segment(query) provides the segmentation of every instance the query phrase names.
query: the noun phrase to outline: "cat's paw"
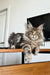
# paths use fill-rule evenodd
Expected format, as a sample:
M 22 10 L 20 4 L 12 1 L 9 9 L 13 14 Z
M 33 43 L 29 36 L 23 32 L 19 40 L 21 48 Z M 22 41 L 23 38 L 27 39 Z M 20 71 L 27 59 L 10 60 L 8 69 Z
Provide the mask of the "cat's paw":
M 35 52 L 34 55 L 37 55 L 38 53 L 39 52 Z
M 15 49 L 15 45 L 13 45 L 12 44 L 11 49 Z
M 39 53 L 39 49 L 38 48 L 36 49 L 34 54 L 37 55 Z
M 32 55 L 30 54 L 25 56 L 25 61 L 29 62 L 30 60 L 31 62 Z
M 39 51 L 35 51 L 35 53 L 33 54 L 38 55 Z

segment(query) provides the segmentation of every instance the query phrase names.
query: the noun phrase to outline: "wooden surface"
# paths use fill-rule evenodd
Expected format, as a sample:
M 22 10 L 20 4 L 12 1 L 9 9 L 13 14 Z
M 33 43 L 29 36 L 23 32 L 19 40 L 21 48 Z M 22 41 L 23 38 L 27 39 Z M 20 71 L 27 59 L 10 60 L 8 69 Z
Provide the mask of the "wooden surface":
M 21 49 L 0 49 L 0 53 L 5 52 L 5 53 L 8 52 L 23 52 L 25 50 Z
M 0 67 L 0 75 L 50 75 L 50 62 L 43 62 L 45 63 L 40 63 L 28 64 L 18 65 L 10 66 Z
M 23 52 L 25 50 L 21 49 L 0 49 L 0 53 L 5 52 L 5 53 L 8 52 Z M 46 52 L 44 51 L 50 51 L 50 49 L 40 49 L 40 53 L 42 51 Z
M 50 49 L 40 49 L 40 51 L 50 51 Z

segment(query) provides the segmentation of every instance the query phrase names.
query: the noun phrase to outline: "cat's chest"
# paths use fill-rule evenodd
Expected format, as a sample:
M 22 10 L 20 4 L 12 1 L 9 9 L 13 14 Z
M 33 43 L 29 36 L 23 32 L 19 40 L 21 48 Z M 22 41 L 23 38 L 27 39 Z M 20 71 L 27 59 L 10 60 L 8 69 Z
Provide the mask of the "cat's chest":
M 34 49 L 32 48 L 36 47 L 36 43 L 31 40 L 28 38 L 24 38 L 20 44 L 20 46 L 27 45 L 25 44 L 30 45 L 31 48 Z

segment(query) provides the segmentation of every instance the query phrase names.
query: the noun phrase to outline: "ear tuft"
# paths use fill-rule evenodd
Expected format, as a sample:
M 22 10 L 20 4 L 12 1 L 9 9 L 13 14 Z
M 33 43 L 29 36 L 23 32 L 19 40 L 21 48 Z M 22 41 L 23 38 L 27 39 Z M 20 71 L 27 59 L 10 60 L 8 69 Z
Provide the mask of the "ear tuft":
M 43 28 L 44 24 L 42 24 L 37 28 L 39 31 L 43 30 Z
M 29 22 L 31 21 L 28 21 L 27 28 L 29 30 L 31 30 L 33 27 L 31 23 Z

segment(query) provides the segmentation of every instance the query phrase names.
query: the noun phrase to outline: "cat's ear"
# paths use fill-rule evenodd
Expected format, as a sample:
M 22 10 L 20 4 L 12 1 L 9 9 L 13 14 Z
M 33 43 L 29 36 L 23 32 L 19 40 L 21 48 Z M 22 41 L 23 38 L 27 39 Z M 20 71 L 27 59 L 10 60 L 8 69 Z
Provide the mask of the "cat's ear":
M 43 29 L 44 24 L 40 24 L 42 25 L 38 26 L 37 30 L 38 28 L 38 31 L 42 31 Z
M 27 28 L 29 30 L 31 30 L 33 27 L 31 23 L 29 22 L 31 21 L 28 21 Z

